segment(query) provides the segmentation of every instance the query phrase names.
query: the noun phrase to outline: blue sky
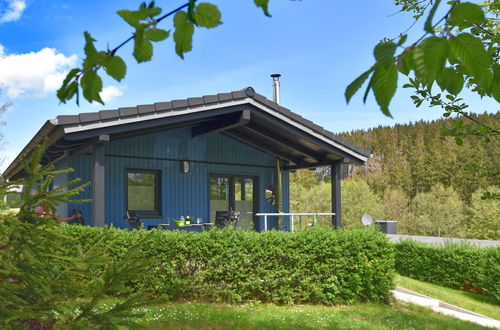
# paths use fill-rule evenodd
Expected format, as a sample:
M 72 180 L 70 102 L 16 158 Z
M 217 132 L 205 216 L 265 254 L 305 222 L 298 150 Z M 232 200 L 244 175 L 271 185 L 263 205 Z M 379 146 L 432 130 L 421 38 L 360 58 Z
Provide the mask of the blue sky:
M 395 37 L 412 23 L 411 14 L 394 14 L 398 9 L 388 0 L 359 0 L 343 1 L 321 0 L 271 0 L 270 9 L 273 18 L 266 17 L 254 5 L 252 0 L 210 0 L 222 10 L 223 25 L 214 29 L 197 29 L 194 39 L 194 49 L 182 60 L 175 55 L 172 39 L 155 45 L 153 61 L 137 65 L 130 55 L 133 46 L 123 47 L 119 55 L 128 61 L 127 77 L 120 83 L 110 79 L 104 79 L 106 106 L 88 104 L 84 100 L 78 108 L 73 102 L 60 105 L 54 93 L 66 71 L 81 63 L 83 48 L 83 31 L 89 31 L 97 41 L 97 48 L 114 47 L 130 35 L 132 29 L 115 14 L 119 9 L 137 9 L 139 1 L 110 1 L 0 0 L 0 82 L 4 83 L 0 103 L 12 102 L 13 106 L 0 119 L 7 123 L 1 130 L 5 144 L 0 151 L 0 170 L 5 168 L 43 124 L 47 120 L 61 114 L 73 114 L 237 90 L 251 85 L 259 93 L 271 98 L 272 93 L 270 73 L 281 73 L 282 105 L 335 132 L 439 118 L 442 113 L 437 109 L 415 108 L 405 90 L 399 90 L 391 105 L 394 119 L 385 117 L 379 110 L 371 95 L 365 106 L 359 94 L 346 106 L 343 92 L 349 83 L 373 64 L 372 50 L 376 43 L 384 37 Z M 465 94 L 475 112 L 498 111 L 498 103 Z M 178 7 L 186 0 L 156 1 L 165 11 Z M 410 32 L 409 41 L 421 35 L 421 25 L 417 25 Z M 161 28 L 170 29 L 172 20 L 161 22 Z

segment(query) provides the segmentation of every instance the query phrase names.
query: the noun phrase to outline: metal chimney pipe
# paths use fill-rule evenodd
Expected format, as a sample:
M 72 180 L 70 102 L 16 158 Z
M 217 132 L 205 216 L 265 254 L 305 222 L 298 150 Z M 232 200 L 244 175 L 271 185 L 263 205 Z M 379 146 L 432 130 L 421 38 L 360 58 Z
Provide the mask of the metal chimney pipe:
M 271 76 L 273 80 L 273 101 L 279 104 L 280 104 L 280 83 L 279 79 L 281 76 L 282 75 L 277 73 L 275 74 L 271 74 Z

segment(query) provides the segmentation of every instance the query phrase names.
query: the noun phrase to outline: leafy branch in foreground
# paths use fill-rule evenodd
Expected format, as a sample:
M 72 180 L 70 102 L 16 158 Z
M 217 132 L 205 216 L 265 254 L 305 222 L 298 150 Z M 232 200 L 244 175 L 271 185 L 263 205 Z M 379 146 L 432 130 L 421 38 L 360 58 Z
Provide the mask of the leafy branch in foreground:
M 170 35 L 172 31 L 159 28 L 158 24 L 168 17 L 174 15 L 173 21 L 175 50 L 176 54 L 183 59 L 185 53 L 192 50 L 192 40 L 196 27 L 214 28 L 222 24 L 220 11 L 216 5 L 206 2 L 196 4 L 196 0 L 189 0 L 188 2 L 161 16 L 163 9 L 156 6 L 154 0 L 147 4 L 143 1 L 138 10 L 120 10 L 116 13 L 135 30 L 132 35 L 116 47 L 105 51 L 98 51 L 94 44 L 95 40 L 88 31 L 84 32 L 85 42 L 84 50 L 85 56 L 81 68 L 74 68 L 67 75 L 57 93 L 58 100 L 63 103 L 76 97 L 76 103 L 79 104 L 80 88 L 84 97 L 89 103 L 94 101 L 104 104 L 100 94 L 103 88 L 102 79 L 99 74 L 99 70 L 103 68 L 106 73 L 115 80 L 120 81 L 125 77 L 127 67 L 125 61 L 116 54 L 123 46 L 132 41 L 134 42 L 133 55 L 138 63 L 150 61 L 153 55 L 153 43 L 166 40 Z M 261 8 L 266 16 L 270 16 L 268 9 L 268 0 L 254 0 L 255 5 Z
M 406 43 L 407 35 L 401 35 L 397 43 L 390 39 L 386 39 L 377 44 L 374 50 L 374 55 L 376 62 L 370 69 L 362 74 L 346 88 L 345 96 L 348 103 L 351 99 L 368 79 L 368 84 L 363 98 L 365 102 L 370 91 L 372 91 L 381 110 L 386 116 L 391 116 L 389 105 L 396 91 L 399 74 L 414 78 L 430 91 L 435 83 L 443 90 L 452 95 L 458 95 L 462 90 L 464 86 L 469 88 L 481 96 L 489 96 L 500 102 L 500 73 L 499 54 L 500 35 L 498 31 L 498 14 L 500 9 L 496 8 L 494 3 L 486 4 L 486 11 L 493 17 L 487 17 L 483 8 L 479 5 L 466 2 L 450 1 L 448 10 L 445 15 L 434 23 L 434 16 L 441 2 L 440 0 L 435 0 L 429 12 L 424 25 L 424 33 L 419 39 L 407 46 L 402 46 Z M 425 10 L 432 1 L 428 1 L 428 5 L 422 5 L 421 1 L 407 1 L 396 1 L 403 6 L 403 10 L 416 12 L 416 19 L 420 18 Z M 398 48 L 403 48 L 400 53 L 396 54 Z
M 345 95 L 347 103 L 368 79 L 368 83 L 363 99 L 365 103 L 371 90 L 381 110 L 387 116 L 391 116 L 389 105 L 396 91 L 399 73 L 408 77 L 408 82 L 402 87 L 414 89 L 414 94 L 410 97 L 418 108 L 426 100 L 432 106 L 440 106 L 443 110 L 443 117 L 457 116 L 447 125 L 443 126 L 442 133 L 446 136 L 453 136 L 457 144 L 461 145 L 467 136 L 478 136 L 484 141 L 498 143 L 499 129 L 485 124 L 476 119 L 467 111 L 468 105 L 458 96 L 464 87 L 482 97 L 488 96 L 500 103 L 500 26 L 499 22 L 500 8 L 497 1 L 486 1 L 481 5 L 456 0 L 448 1 L 446 14 L 436 22 L 434 18 L 442 0 L 396 0 L 396 5 L 400 5 L 403 11 L 413 12 L 415 21 L 410 28 L 423 16 L 426 10 L 430 8 L 424 26 L 424 34 L 414 42 L 407 46 L 402 46 L 406 43 L 407 35 L 401 34 L 397 43 L 390 39 L 386 39 L 377 44 L 374 50 L 376 62 L 370 69 L 359 76 L 346 88 Z M 498 194 L 489 194 L 482 196 L 489 199 L 500 198 Z M 436 83 L 442 93 L 435 93 L 433 88 Z M 498 182 L 498 174 L 487 174 Z M 478 168 L 486 165 L 473 165 L 472 168 Z M 403 48 L 400 53 L 396 55 L 397 48 Z

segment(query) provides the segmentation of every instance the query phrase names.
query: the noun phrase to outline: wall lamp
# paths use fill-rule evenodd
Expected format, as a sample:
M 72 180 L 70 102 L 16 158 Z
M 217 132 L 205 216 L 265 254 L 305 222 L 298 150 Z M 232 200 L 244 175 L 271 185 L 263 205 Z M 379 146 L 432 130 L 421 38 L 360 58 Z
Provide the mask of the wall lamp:
M 190 171 L 190 165 L 189 161 L 185 160 L 181 162 L 181 172 L 185 174 L 189 173 Z

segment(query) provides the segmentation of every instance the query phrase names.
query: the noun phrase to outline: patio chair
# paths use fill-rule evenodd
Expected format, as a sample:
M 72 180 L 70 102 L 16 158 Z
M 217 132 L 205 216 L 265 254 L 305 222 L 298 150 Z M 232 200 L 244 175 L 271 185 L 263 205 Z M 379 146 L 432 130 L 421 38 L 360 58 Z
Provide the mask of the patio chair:
M 128 221 L 130 229 L 140 229 L 142 228 L 142 224 L 139 217 L 135 212 L 131 211 L 128 210 L 127 213 L 126 217 Z
M 229 210 L 231 211 L 216 211 L 215 227 L 220 228 L 224 228 L 231 224 L 233 224 L 235 229 L 236 228 L 240 218 L 240 211 L 235 211 Z
M 72 221 L 73 224 L 84 225 L 85 225 L 85 223 L 82 211 L 78 209 L 73 209 L 73 214 L 76 218 L 73 220 Z

